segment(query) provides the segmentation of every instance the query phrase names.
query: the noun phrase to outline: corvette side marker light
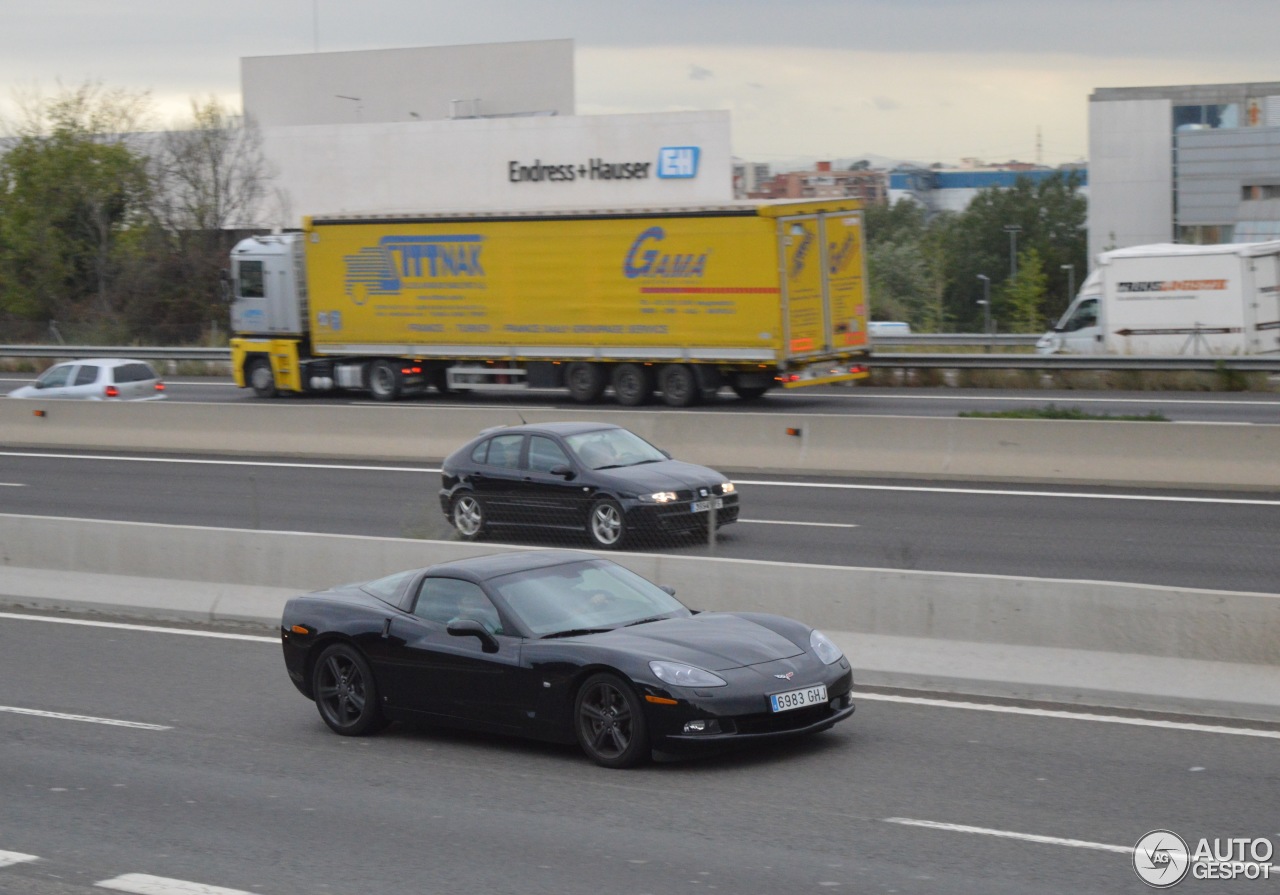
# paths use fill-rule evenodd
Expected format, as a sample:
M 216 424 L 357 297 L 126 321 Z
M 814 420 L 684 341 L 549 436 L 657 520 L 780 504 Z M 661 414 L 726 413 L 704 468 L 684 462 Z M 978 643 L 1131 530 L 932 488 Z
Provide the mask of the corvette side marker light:
M 305 626 L 299 625 L 293 625 L 290 629 L 292 633 L 304 635 L 311 633 Z
M 676 705 L 678 704 L 677 700 L 663 697 L 646 694 L 645 697 L 646 701 L 651 703 L 663 705 Z

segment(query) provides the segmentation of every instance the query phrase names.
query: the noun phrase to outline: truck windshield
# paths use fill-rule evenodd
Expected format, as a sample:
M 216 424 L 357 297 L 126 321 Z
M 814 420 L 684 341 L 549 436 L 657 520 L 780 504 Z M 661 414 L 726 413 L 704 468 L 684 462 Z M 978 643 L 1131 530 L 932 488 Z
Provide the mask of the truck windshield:
M 1064 319 L 1059 328 L 1062 332 L 1071 332 L 1096 325 L 1098 313 L 1098 301 L 1095 297 L 1083 301 Z

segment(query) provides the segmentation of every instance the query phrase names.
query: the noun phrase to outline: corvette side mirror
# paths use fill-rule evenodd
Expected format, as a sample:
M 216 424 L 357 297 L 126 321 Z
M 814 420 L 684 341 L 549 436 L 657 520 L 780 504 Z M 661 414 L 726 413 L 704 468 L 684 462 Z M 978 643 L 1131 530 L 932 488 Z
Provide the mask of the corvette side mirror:
M 499 648 L 499 644 L 492 634 L 478 621 L 473 619 L 460 619 L 449 622 L 446 628 L 448 634 L 452 636 L 474 636 L 480 640 L 483 651 L 487 653 L 496 653 Z

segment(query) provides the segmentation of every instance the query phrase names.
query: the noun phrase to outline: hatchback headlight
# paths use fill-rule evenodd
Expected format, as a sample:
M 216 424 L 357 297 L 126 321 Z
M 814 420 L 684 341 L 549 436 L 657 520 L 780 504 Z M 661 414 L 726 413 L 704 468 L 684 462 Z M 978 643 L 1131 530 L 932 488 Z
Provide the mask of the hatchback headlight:
M 728 685 L 726 681 L 713 673 L 697 667 L 681 663 L 654 660 L 649 663 L 649 667 L 660 680 L 671 685 L 687 687 L 720 687 Z
M 648 501 L 661 504 L 671 502 L 677 500 L 677 494 L 672 491 L 664 491 L 640 496 L 642 500 Z
M 721 484 L 721 494 L 728 494 L 735 493 L 736 487 L 732 481 L 727 481 Z
M 826 635 L 816 629 L 811 632 L 810 643 L 811 648 L 821 661 L 829 665 L 841 659 L 842 652 Z

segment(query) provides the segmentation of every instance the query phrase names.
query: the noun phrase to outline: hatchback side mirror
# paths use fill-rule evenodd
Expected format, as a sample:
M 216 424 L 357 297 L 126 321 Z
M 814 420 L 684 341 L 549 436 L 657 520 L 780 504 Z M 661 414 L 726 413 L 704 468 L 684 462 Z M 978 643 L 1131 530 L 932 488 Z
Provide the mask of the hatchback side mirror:
M 553 467 L 547 472 L 551 475 L 562 477 L 569 481 L 576 476 L 571 466 L 561 464 Z

